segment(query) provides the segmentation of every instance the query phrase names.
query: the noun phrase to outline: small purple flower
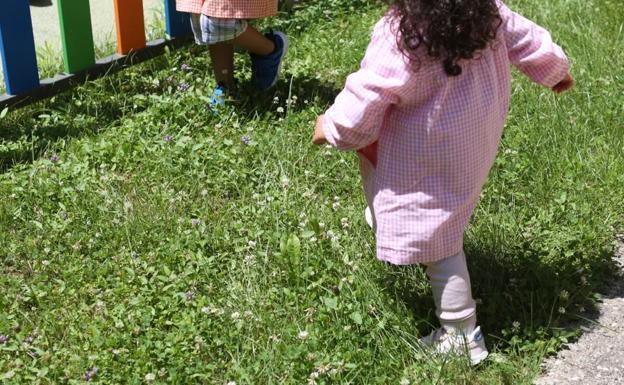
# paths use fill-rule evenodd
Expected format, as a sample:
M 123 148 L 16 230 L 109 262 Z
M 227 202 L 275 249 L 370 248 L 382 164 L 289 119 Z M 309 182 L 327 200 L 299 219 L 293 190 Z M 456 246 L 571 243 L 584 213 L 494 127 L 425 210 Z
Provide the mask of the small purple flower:
M 193 291 L 187 291 L 185 294 L 187 302 L 188 301 L 192 301 L 195 297 L 195 292 Z
M 192 218 L 191 221 L 191 225 L 194 227 L 198 226 L 200 224 L 200 220 L 196 218 Z
M 241 139 L 242 143 L 246 145 L 249 145 L 251 142 L 251 137 L 248 135 L 244 135 Z
M 4 345 L 7 344 L 9 340 L 9 336 L 1 334 L 0 335 L 0 345 Z
M 85 379 L 88 383 L 89 382 L 96 377 L 97 374 L 99 369 L 98 368 L 94 366 L 93 368 L 87 370 L 85 374 Z
M 173 141 L 173 137 L 171 135 L 167 135 L 162 139 L 166 142 L 169 143 Z
M 56 154 L 52 154 L 54 155 L 50 156 L 49 160 L 54 163 L 57 163 L 60 159 L 60 157 Z
M 32 344 L 34 341 L 35 337 L 32 335 L 30 335 L 26 337 L 24 341 L 27 344 Z
M 179 84 L 178 89 L 179 91 L 184 92 L 188 91 L 190 88 L 190 84 L 187 83 L 187 82 L 183 82 Z
M 184 63 L 183 63 L 180 68 L 183 71 L 190 71 L 191 69 L 191 68 L 188 64 Z

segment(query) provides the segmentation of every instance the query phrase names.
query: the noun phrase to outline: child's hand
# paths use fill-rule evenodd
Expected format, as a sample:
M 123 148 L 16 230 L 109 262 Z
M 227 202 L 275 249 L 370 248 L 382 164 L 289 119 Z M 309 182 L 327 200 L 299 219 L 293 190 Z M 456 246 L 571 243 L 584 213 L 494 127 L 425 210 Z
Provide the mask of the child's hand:
M 552 90 L 557 93 L 561 93 L 566 91 L 572 88 L 574 84 L 574 81 L 571 75 L 568 73 L 564 79 L 553 87 Z
M 313 138 L 312 140 L 313 144 L 318 145 L 326 144 L 327 140 L 324 134 L 323 128 L 323 124 L 324 116 L 320 115 L 317 119 L 314 133 Z

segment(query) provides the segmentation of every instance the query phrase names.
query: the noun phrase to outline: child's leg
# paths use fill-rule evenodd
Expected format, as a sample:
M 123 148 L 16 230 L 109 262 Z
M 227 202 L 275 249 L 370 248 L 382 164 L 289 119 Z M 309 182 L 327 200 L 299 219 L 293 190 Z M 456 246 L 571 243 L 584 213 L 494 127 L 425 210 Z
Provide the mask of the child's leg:
M 476 303 L 472 297 L 470 279 L 467 267 L 465 255 L 463 251 L 455 255 L 440 261 L 426 264 L 427 267 L 426 272 L 430 279 L 436 308 L 436 314 L 440 320 L 441 326 L 466 334 L 472 333 L 476 326 Z
M 255 55 L 264 56 L 271 54 L 275 49 L 275 43 L 264 35 L 251 26 L 248 26 L 243 33 L 233 40 L 233 44 Z
M 217 84 L 224 86 L 230 90 L 234 88 L 234 80 L 233 76 L 234 70 L 234 46 L 227 42 L 211 44 L 209 48 L 214 73 Z
M 375 232 L 376 228 L 376 220 L 374 212 L 373 204 L 374 194 L 374 176 L 375 168 L 366 156 L 359 152 L 358 152 L 360 172 L 361 173 L 362 181 L 363 188 L 368 206 L 368 209 L 370 213 L 370 223 L 369 221 L 368 214 L 365 212 L 366 219 L 368 223 Z

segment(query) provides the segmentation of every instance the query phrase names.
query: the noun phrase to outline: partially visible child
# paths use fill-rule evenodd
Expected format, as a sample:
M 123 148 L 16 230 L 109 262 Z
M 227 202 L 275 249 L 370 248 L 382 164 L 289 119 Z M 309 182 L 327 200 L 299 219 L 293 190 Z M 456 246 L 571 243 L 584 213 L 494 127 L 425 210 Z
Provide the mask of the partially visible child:
M 261 90 L 267 90 L 275 84 L 278 79 L 282 61 L 288 49 L 288 38 L 281 32 L 270 32 L 264 35 L 248 24 L 248 20 L 268 17 L 277 14 L 278 0 L 176 0 L 176 7 L 179 12 L 186 12 L 191 14 L 191 24 L 197 45 L 208 45 L 213 66 L 214 73 L 220 93 L 234 89 L 234 48 L 239 47 L 250 53 L 252 64 L 252 81 Z
M 470 279 L 463 249 L 463 234 L 495 158 L 509 107 L 511 74 L 509 65 L 514 65 L 532 80 L 561 93 L 573 86 L 567 59 L 561 48 L 554 43 L 546 30 L 511 10 L 499 0 L 395 0 L 389 11 L 377 24 L 360 70 L 348 77 L 345 88 L 324 116 L 319 117 L 313 140 L 315 144 L 329 143 L 341 150 L 358 150 L 365 193 L 371 212 L 369 216 L 376 235 L 378 258 L 396 265 L 424 264 L 432 287 L 437 316 L 442 326 L 420 341 L 440 352 L 468 352 L 473 365 L 478 363 L 488 356 L 483 334 L 477 326 L 476 305 L 471 293 Z

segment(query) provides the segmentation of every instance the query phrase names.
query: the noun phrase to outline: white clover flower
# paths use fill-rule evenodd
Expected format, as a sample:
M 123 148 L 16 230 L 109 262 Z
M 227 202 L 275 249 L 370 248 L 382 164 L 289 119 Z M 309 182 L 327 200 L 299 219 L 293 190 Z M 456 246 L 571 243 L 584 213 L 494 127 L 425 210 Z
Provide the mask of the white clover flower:
M 149 373 L 145 375 L 145 381 L 150 382 L 154 381 L 156 379 L 156 375 L 153 373 Z
M 231 318 L 234 320 L 236 320 L 240 318 L 240 313 L 238 312 L 234 312 L 231 314 Z
M 251 240 L 249 241 L 248 242 L 248 247 L 252 249 L 256 247 L 257 243 L 256 241 Z
M 566 311 L 564 307 L 560 307 L 559 306 L 558 311 L 560 314 L 565 314 Z
M 410 381 L 408 379 L 404 378 L 402 380 L 401 378 L 400 385 L 410 385 Z
M 562 300 L 567 300 L 569 297 L 569 292 L 566 290 L 562 290 L 559 295 Z
M 284 113 L 284 108 L 280 106 L 280 107 L 277 108 L 276 111 L 281 114 L 282 113 Z
M 340 206 L 340 202 L 337 201 L 333 203 L 332 206 L 333 210 L 338 210 L 338 209 Z
M 298 333 L 298 338 L 302 340 L 306 340 L 309 336 L 309 333 L 307 331 L 303 330 Z
M 226 384 L 227 385 L 236 385 L 236 382 L 235 381 L 231 381 Z

